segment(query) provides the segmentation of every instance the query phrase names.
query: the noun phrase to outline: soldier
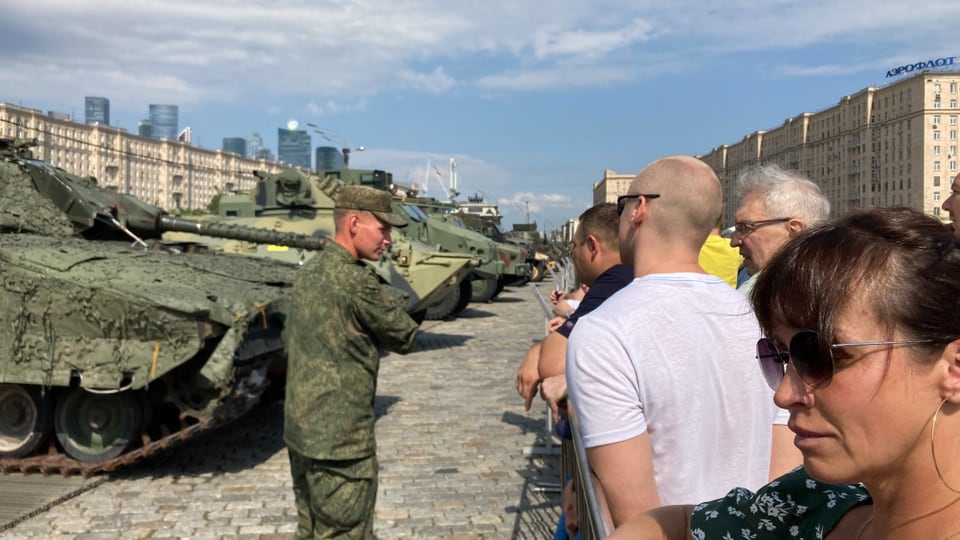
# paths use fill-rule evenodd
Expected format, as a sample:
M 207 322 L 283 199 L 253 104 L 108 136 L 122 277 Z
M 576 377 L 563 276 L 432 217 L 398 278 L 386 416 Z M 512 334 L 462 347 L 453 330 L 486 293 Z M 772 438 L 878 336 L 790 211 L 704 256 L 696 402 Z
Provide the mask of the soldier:
M 363 186 L 344 186 L 337 195 L 334 214 L 336 231 L 334 241 L 300 270 L 296 280 L 286 339 L 289 361 L 286 388 L 284 438 L 288 448 L 298 515 L 296 538 L 373 538 L 373 519 L 378 480 L 377 473 L 374 400 L 381 347 L 400 353 L 410 352 L 419 326 L 405 312 L 397 295 L 380 285 L 373 271 L 358 259 L 377 260 L 391 244 L 391 226 L 402 226 L 405 222 L 391 210 L 391 196 L 386 192 Z

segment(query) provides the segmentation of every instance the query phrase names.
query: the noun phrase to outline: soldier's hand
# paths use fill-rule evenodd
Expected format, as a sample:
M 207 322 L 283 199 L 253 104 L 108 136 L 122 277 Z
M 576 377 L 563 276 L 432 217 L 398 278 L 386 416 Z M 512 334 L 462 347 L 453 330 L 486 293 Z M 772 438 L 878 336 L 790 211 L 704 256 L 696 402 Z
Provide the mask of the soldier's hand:
M 555 331 L 566 322 L 567 319 L 563 317 L 554 317 L 548 321 L 547 326 L 547 333 Z
M 533 399 L 537 393 L 539 384 L 539 359 L 540 347 L 538 343 L 529 349 L 518 371 L 516 382 L 516 388 L 519 395 L 525 399 L 525 410 L 529 410 Z

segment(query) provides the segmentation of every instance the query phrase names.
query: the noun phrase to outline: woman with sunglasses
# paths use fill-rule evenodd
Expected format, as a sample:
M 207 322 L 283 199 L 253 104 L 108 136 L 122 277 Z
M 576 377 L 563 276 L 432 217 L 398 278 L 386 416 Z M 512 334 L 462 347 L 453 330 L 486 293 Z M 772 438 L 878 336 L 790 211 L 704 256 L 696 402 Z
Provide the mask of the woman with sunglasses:
M 758 342 L 758 357 L 767 382 L 775 389 L 775 403 L 791 412 L 789 424 L 805 464 L 754 493 L 737 488 L 721 499 L 693 506 L 658 508 L 623 525 L 611 538 L 720 538 L 936 539 L 960 539 L 960 329 L 960 241 L 937 220 L 906 208 L 876 208 L 857 212 L 835 222 L 808 231 L 787 244 L 760 276 L 753 293 L 754 306 L 766 337 Z

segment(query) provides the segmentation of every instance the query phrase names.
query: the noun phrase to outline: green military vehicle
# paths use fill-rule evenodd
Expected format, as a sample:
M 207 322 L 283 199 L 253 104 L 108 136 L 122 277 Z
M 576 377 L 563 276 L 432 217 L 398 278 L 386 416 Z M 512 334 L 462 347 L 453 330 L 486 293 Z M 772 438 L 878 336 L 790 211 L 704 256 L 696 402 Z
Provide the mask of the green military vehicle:
M 31 158 L 28 144 L 0 138 L 0 303 L 0 438 L 0 471 L 31 471 L 92 474 L 130 464 L 243 415 L 257 403 L 268 384 L 270 368 L 285 362 L 281 333 L 288 310 L 295 265 L 222 254 L 185 252 L 158 240 L 163 230 L 189 229 L 208 234 L 321 249 L 325 241 L 321 239 L 197 223 L 175 218 L 158 208 Z
M 480 265 L 473 270 L 472 295 L 472 302 L 486 302 L 496 297 L 501 291 L 508 278 L 506 276 L 506 263 L 501 259 L 495 243 L 476 232 L 468 230 L 460 223 L 434 215 L 425 214 L 416 204 L 409 204 L 404 197 L 395 197 L 394 204 L 396 212 L 409 217 L 408 224 L 401 232 L 408 238 L 415 238 L 427 244 L 434 246 L 445 252 L 468 253 L 480 259 Z M 321 176 L 338 178 L 346 184 L 371 186 L 394 193 L 395 189 L 391 173 L 379 170 L 344 169 L 336 171 L 317 171 Z
M 217 215 L 207 219 L 263 229 L 290 232 L 317 237 L 334 237 L 333 207 L 335 195 L 342 183 L 333 178 L 322 178 L 289 168 L 278 175 L 256 171 L 257 183 L 248 195 L 222 195 L 218 202 Z M 368 262 L 384 280 L 405 291 L 410 299 L 407 309 L 416 319 L 439 320 L 463 311 L 470 299 L 470 273 L 480 263 L 475 257 L 464 253 L 444 253 L 416 240 L 403 237 L 394 229 L 394 244 L 380 261 Z M 238 241 L 222 241 L 215 246 L 221 251 L 301 263 L 313 255 L 312 251 L 277 245 Z M 181 234 L 167 234 L 169 240 L 183 240 L 187 237 Z
M 406 201 L 417 206 L 427 214 L 454 224 L 459 227 L 478 233 L 494 242 L 497 250 L 498 256 L 505 266 L 504 278 L 499 285 L 498 294 L 504 285 L 524 284 L 532 278 L 531 266 L 528 262 L 528 254 L 524 247 L 507 240 L 497 226 L 488 221 L 485 225 L 483 220 L 471 215 L 462 214 L 458 212 L 458 205 L 454 202 L 446 203 L 433 198 L 417 197 L 406 197 Z

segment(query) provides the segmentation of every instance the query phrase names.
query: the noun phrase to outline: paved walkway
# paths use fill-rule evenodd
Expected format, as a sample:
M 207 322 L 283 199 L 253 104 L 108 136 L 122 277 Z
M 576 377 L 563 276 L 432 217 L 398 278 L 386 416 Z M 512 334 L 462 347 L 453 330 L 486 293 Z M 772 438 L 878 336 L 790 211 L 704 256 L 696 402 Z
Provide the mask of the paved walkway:
M 507 288 L 495 302 L 471 305 L 458 319 L 434 325 L 420 334 L 416 351 L 406 356 L 390 355 L 382 361 L 377 401 L 378 456 L 381 468 L 375 528 L 378 538 L 549 539 L 557 519 L 558 495 L 536 489 L 539 484 L 558 481 L 559 458 L 525 455 L 524 449 L 544 447 L 545 439 L 542 401 L 528 414 L 514 389 L 515 370 L 530 344 L 544 335 L 543 315 L 529 287 Z M 282 437 L 282 403 L 274 400 L 239 421 L 152 462 L 112 476 L 102 484 L 4 531 L 3 538 L 291 538 L 296 519 L 287 456 Z M 545 295 L 551 284 L 538 285 Z

